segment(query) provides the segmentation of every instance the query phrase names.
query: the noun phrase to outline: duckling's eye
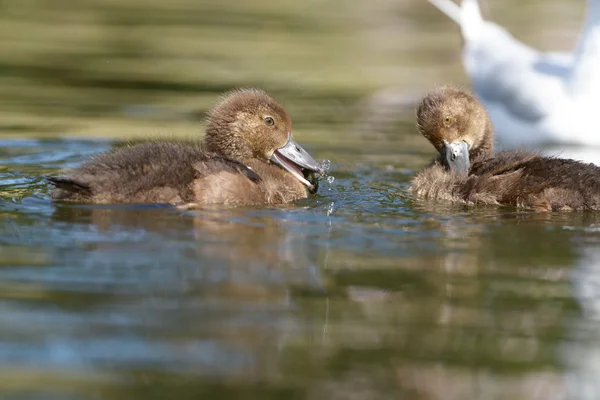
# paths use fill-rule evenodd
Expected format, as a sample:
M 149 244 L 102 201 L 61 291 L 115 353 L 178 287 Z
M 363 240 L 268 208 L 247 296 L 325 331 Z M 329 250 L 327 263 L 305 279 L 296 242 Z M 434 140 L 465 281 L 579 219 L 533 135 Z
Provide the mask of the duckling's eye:
M 267 126 L 273 126 L 275 123 L 274 119 L 271 117 L 266 117 L 265 116 L 264 121 Z
M 452 119 L 453 118 L 449 115 L 448 115 L 444 116 L 444 117 L 443 121 L 445 125 L 449 125 L 451 123 Z

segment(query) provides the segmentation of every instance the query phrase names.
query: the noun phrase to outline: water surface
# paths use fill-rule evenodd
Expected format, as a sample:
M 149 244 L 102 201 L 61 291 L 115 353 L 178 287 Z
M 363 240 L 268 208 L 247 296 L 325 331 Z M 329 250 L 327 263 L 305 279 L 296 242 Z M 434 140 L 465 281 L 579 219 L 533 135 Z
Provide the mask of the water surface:
M 110 141 L 66 140 L 7 140 L 0 142 L 0 287 L 0 373 L 3 391 L 8 394 L 61 398 L 157 398 L 168 395 L 186 399 L 211 394 L 232 398 L 391 398 L 535 398 L 568 398 L 569 385 L 579 379 L 591 385 L 596 370 L 598 251 L 600 215 L 574 213 L 550 215 L 502 209 L 436 206 L 412 201 L 404 192 L 413 172 L 404 167 L 401 141 L 387 144 L 388 152 L 381 146 L 372 146 L 379 155 L 338 152 L 332 168 L 337 180 L 322 185 L 319 195 L 283 208 L 181 210 L 163 206 L 101 206 L 54 204 L 49 200 L 42 176 L 83 161 L 87 155 L 110 148 Z M 307 147 L 318 158 L 334 149 Z M 423 164 L 431 154 L 421 154 Z

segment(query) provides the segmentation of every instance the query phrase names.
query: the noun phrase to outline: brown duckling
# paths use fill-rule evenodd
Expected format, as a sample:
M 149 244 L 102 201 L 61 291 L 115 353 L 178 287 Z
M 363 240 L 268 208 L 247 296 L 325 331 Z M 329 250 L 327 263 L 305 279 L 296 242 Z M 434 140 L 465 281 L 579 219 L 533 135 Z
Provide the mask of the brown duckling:
M 283 107 L 264 91 L 255 89 L 246 89 L 229 92 L 210 112 L 206 124 L 206 134 L 203 142 L 189 143 L 178 141 L 154 141 L 128 146 L 96 156 L 64 176 L 47 178 L 53 186 L 52 198 L 60 200 L 94 203 L 152 203 L 183 204 L 271 205 L 289 203 L 307 196 L 307 191 L 315 193 L 318 186 L 315 174 L 325 174 L 321 165 L 293 140 L 292 133 L 292 122 Z
M 492 123 L 484 107 L 476 97 L 461 89 L 453 87 L 442 87 L 427 94 L 419 105 L 417 113 L 417 126 L 422 135 L 429 140 L 440 154 L 431 164 L 416 175 L 409 190 L 418 198 L 449 201 L 453 203 L 473 204 L 504 205 L 539 211 L 600 210 L 600 167 L 572 160 L 549 157 L 522 151 L 504 151 L 493 154 L 494 135 Z

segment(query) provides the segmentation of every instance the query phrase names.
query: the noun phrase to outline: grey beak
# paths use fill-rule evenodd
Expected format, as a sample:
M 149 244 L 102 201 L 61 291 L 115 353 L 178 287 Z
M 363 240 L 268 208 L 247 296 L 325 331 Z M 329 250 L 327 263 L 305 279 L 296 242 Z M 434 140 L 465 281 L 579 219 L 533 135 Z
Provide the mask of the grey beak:
M 323 175 L 327 175 L 321 164 L 316 161 L 313 157 L 294 141 L 290 133 L 288 133 L 288 140 L 284 146 L 276 150 L 271 157 L 271 161 L 274 162 L 292 174 L 312 191 L 316 190 L 316 186 L 307 180 L 302 171 L 304 169 Z
M 464 141 L 454 143 L 450 143 L 444 140 L 444 144 L 441 153 L 447 168 L 460 176 L 464 177 L 468 176 L 470 167 L 469 152 L 469 145 Z
M 314 158 L 299 145 L 295 142 L 291 134 L 292 133 L 288 133 L 288 140 L 284 146 L 280 148 L 275 152 L 277 152 L 298 166 L 324 175 L 325 172 L 321 164 L 317 162 Z

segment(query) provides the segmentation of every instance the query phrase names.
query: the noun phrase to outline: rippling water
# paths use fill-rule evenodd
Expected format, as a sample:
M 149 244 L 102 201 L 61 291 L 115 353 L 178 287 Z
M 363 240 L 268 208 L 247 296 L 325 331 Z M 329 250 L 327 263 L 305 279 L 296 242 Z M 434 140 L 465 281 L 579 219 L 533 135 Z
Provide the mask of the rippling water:
M 319 195 L 288 207 L 259 209 L 215 209 L 181 211 L 162 206 L 100 206 L 53 204 L 48 198 L 42 176 L 82 162 L 88 155 L 110 148 L 110 142 L 72 139 L 40 140 L 1 140 L 0 145 L 0 379 L 2 392 L 22 398 L 197 398 L 203 394 L 233 398 L 409 398 L 566 398 L 581 397 L 586 384 L 595 388 L 600 365 L 598 344 L 600 215 L 574 213 L 553 215 L 516 212 L 510 209 L 435 206 L 413 202 L 403 194 L 412 174 L 401 161 L 410 155 L 384 150 L 407 147 L 398 141 L 371 148 L 379 155 L 340 151 L 331 168 L 337 180 L 322 185 Z M 332 149 L 307 144 L 308 151 L 323 159 Z M 421 154 L 423 164 L 431 154 Z

